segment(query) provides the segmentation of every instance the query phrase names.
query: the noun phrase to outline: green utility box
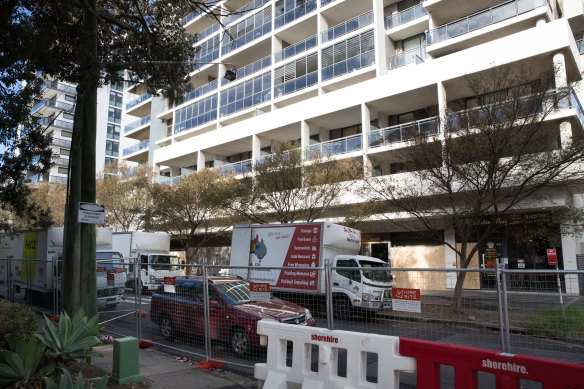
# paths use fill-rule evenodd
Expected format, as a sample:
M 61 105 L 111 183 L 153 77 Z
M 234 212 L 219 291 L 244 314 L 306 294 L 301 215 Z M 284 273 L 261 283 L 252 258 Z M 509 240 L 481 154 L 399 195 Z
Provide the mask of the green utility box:
M 126 337 L 124 338 L 115 339 L 113 343 L 113 368 L 111 381 L 118 385 L 130 382 L 141 382 L 142 378 L 139 372 L 139 346 L 138 339 L 134 337 Z

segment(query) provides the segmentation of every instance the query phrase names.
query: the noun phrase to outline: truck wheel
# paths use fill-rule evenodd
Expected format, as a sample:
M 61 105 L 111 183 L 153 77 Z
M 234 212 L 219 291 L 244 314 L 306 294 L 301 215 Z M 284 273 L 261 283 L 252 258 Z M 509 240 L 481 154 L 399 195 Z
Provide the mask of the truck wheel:
M 162 335 L 165 339 L 169 340 L 173 337 L 174 331 L 173 324 L 171 320 L 168 316 L 165 315 L 161 317 L 159 327 Z
M 242 356 L 249 352 L 251 348 L 251 341 L 248 334 L 244 329 L 240 328 L 235 328 L 232 332 L 231 341 L 231 345 L 233 350 L 238 356 Z
M 350 303 L 347 298 L 343 296 L 340 296 L 335 298 L 333 302 L 334 302 L 333 307 L 334 311 L 333 313 L 335 318 L 349 318 L 351 314 L 352 308 Z

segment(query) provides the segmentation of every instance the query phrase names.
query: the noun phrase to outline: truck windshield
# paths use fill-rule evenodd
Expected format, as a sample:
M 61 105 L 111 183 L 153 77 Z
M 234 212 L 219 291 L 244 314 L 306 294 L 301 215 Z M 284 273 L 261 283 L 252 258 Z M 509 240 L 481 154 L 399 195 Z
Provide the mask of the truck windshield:
M 391 282 L 392 278 L 389 270 L 387 270 L 387 266 L 385 263 L 381 263 L 365 261 L 359 261 L 362 268 L 363 266 L 363 277 L 372 281 L 382 282 L 387 283 Z
M 106 272 L 113 272 L 117 268 L 121 268 L 124 266 L 120 261 L 116 260 L 123 257 L 119 252 L 113 251 L 109 251 L 107 252 L 96 252 L 96 258 L 98 266 L 103 266 L 106 268 Z
M 150 255 L 149 258 L 150 266 L 152 270 L 158 270 L 175 271 L 179 270 L 179 257 L 171 255 Z

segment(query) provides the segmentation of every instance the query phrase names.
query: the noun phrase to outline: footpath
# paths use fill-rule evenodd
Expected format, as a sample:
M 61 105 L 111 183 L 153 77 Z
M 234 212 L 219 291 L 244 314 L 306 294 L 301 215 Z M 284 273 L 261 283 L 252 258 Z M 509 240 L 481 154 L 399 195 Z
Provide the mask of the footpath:
M 257 388 L 257 380 L 244 376 L 232 372 L 227 368 L 216 369 L 209 371 L 193 366 L 199 361 L 194 361 L 192 364 L 184 361 L 178 360 L 173 356 L 153 348 L 139 349 L 139 368 L 143 383 L 116 385 L 110 381 L 107 388 L 151 388 L 156 389 L 169 388 L 192 387 L 203 389 L 246 389 Z M 103 373 L 111 377 L 113 368 L 113 343 L 108 343 L 94 348 L 94 351 L 101 353 L 103 357 L 93 357 L 90 364 Z

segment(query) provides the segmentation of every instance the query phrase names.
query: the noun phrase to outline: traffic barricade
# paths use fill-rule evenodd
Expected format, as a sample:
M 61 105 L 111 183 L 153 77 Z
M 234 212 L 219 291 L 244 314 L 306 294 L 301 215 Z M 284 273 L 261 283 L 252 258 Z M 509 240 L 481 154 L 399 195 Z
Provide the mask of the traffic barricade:
M 518 354 L 511 354 L 482 349 L 407 338 L 400 338 L 399 350 L 401 355 L 417 358 L 417 387 L 428 389 L 440 389 L 440 365 L 446 365 L 454 367 L 454 376 L 455 388 L 474 389 L 478 388 L 478 372 L 484 372 L 494 374 L 497 389 L 520 389 L 522 379 L 541 383 L 543 388 L 567 389 L 584 389 L 584 365 Z
M 338 330 L 291 325 L 269 320 L 261 320 L 258 324 L 257 331 L 261 336 L 262 345 L 267 342 L 267 362 L 255 364 L 254 377 L 263 382 L 264 387 L 281 389 L 300 386 L 304 389 L 329 388 L 381 388 L 388 389 L 399 388 L 399 371 L 416 371 L 416 359 L 400 356 L 398 352 L 399 338 L 397 337 Z M 367 379 L 368 360 L 367 355 L 377 354 L 377 382 L 372 382 Z M 346 377 L 339 376 L 338 361 L 339 350 L 346 350 Z M 315 345 L 318 349 L 318 366 L 315 372 L 312 367 L 312 350 Z M 292 362 L 290 367 L 287 363 L 287 352 L 290 341 L 292 345 Z

